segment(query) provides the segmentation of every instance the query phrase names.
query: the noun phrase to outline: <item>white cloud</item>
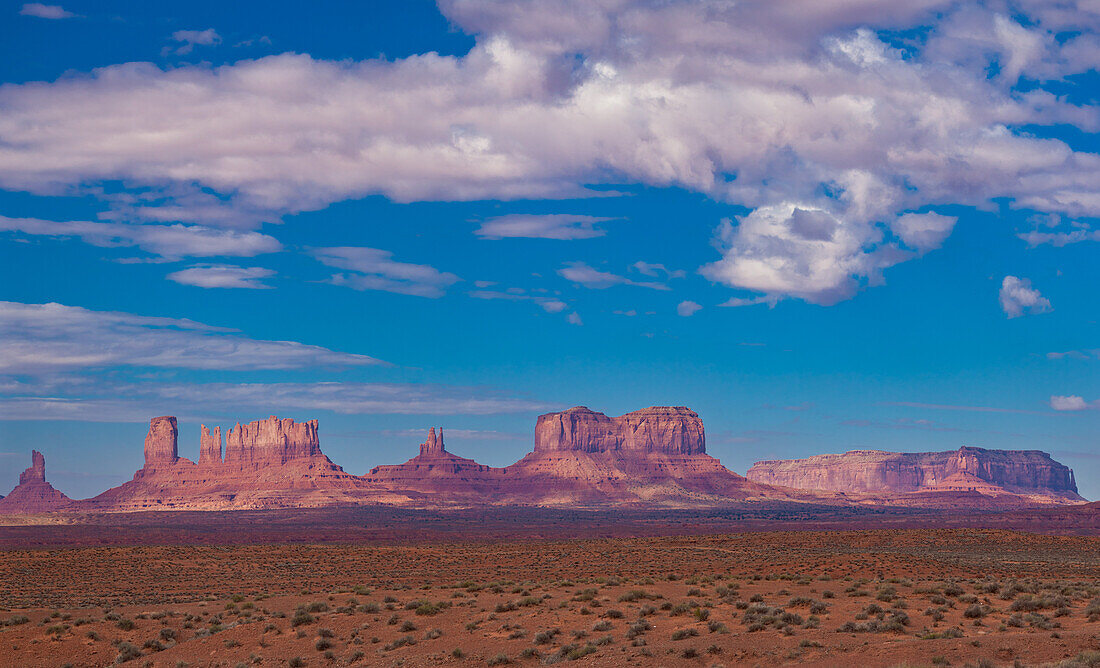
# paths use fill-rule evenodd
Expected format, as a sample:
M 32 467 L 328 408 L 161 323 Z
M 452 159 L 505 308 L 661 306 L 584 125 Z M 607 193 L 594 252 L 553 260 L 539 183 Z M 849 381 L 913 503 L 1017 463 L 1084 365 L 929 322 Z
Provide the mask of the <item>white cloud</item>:
M 519 288 L 510 288 L 505 291 L 495 290 L 476 290 L 468 292 L 469 296 L 478 299 L 487 300 L 530 301 L 535 303 L 548 313 L 559 313 L 568 308 L 568 304 L 557 298 L 539 294 L 528 294 L 526 290 Z
M 61 5 L 48 5 L 41 3 L 26 3 L 22 7 L 19 13 L 22 15 L 48 19 L 61 19 L 72 18 L 78 15 L 64 9 Z
M 881 2 L 850 0 L 809 3 L 732 2 L 658 3 L 621 0 L 548 0 L 537 7 L 480 0 L 446 0 L 441 6 L 457 27 L 477 37 L 471 52 L 460 57 L 426 54 L 391 60 L 333 62 L 290 53 L 221 66 L 195 65 L 162 69 L 143 62 L 101 68 L 86 76 L 0 87 L 0 187 L 56 194 L 122 181 L 131 190 L 166 193 L 159 205 L 133 204 L 134 209 L 176 208 L 173 220 L 237 226 L 379 192 L 397 201 L 544 198 L 589 195 L 588 185 L 633 183 L 679 187 L 751 209 L 710 266 L 713 281 L 770 295 L 830 304 L 880 280 L 883 269 L 921 254 L 899 251 L 890 230 L 919 252 L 948 232 L 899 216 L 933 205 L 987 206 L 999 197 L 1042 212 L 1091 217 L 1100 214 L 1100 156 L 1019 129 L 1068 123 L 1088 133 L 1100 129 L 1095 105 L 1072 105 L 1073 96 L 1016 86 L 1019 80 L 1054 80 L 1095 69 L 1100 19 L 1087 5 L 1027 0 L 1012 5 L 920 0 L 885 11 Z M 928 38 L 897 48 L 885 36 L 918 28 Z M 205 188 L 221 203 L 196 205 Z M 664 234 L 680 233 L 671 220 Z
M 1093 230 L 1088 224 L 1080 223 L 1072 231 L 1052 232 L 1042 232 L 1035 230 L 1017 235 L 1032 248 L 1047 244 L 1057 247 L 1063 247 L 1067 245 L 1088 241 L 1100 241 L 1100 230 Z
M 276 272 L 272 270 L 259 267 L 244 267 L 232 265 L 214 264 L 195 265 L 169 274 L 166 278 L 180 284 L 206 288 L 270 289 L 269 285 L 263 283 L 262 279 L 274 276 Z
M 558 270 L 558 274 L 567 280 L 591 289 L 605 289 L 617 285 L 626 285 L 642 287 L 659 290 L 669 290 L 669 286 L 655 282 L 638 282 L 623 276 L 607 272 L 602 272 L 591 267 L 583 262 L 568 262 L 566 266 Z
M 701 305 L 693 301 L 683 301 L 678 304 L 676 311 L 679 316 L 687 317 L 692 315 L 703 308 Z
M 0 374 L 41 374 L 84 369 L 100 369 L 118 366 L 225 370 L 292 369 L 329 365 L 356 366 L 382 363 L 368 356 L 340 353 L 320 347 L 285 341 L 269 341 L 250 339 L 233 330 L 210 326 L 184 319 L 139 316 L 125 313 L 97 311 L 54 303 L 40 304 L 0 302 Z
M 647 276 L 655 277 L 662 273 L 669 278 L 683 278 L 687 273 L 683 270 L 670 270 L 665 265 L 657 263 L 650 263 L 643 261 L 639 261 L 632 264 L 631 268 Z
M 583 321 L 580 315 L 575 312 L 571 312 L 567 317 L 567 323 L 579 326 L 583 325 Z
M 1008 318 L 1014 318 L 1029 314 L 1039 314 L 1051 311 L 1052 307 L 1048 299 L 1042 296 L 1038 290 L 1031 287 L 1030 279 L 1023 279 L 1013 276 L 1006 276 L 1003 280 L 999 295 L 1001 306 Z
M 1088 402 L 1084 400 L 1081 396 L 1072 395 L 1066 396 L 1052 395 L 1050 399 L 1050 405 L 1052 409 L 1059 411 L 1077 411 L 1100 408 L 1100 401 Z
M 51 221 L 28 218 L 12 218 L 0 216 L 0 231 L 19 232 L 30 235 L 57 237 L 77 237 L 89 244 L 100 247 L 135 247 L 166 258 L 226 256 L 249 257 L 281 250 L 281 244 L 273 237 L 256 232 L 245 232 L 212 228 L 195 225 L 134 225 L 121 223 L 82 221 Z
M 518 238 L 536 238 L 562 240 L 584 239 L 602 236 L 606 234 L 604 230 L 594 227 L 595 223 L 604 222 L 612 219 L 578 215 L 561 214 L 541 215 L 513 214 L 485 220 L 474 234 L 487 239 Z
M 172 40 L 184 44 L 173 51 L 180 56 L 188 54 L 193 50 L 195 46 L 213 46 L 221 43 L 222 37 L 212 28 L 202 30 L 181 30 L 173 32 L 171 36 Z
M 900 216 L 891 223 L 891 228 L 906 245 L 922 253 L 939 248 L 953 229 L 958 217 L 937 214 L 933 212 L 927 213 L 907 213 Z
M 882 230 L 868 223 L 844 222 L 828 211 L 794 203 L 762 207 L 739 219 L 737 226 L 727 219 L 718 229 L 718 242 L 724 258 L 703 267 L 700 272 L 712 281 L 760 292 L 771 297 L 790 295 L 817 304 L 829 305 L 851 297 L 862 284 L 881 282 L 881 270 L 907 258 L 907 254 L 892 244 L 882 244 Z
M 778 297 L 770 296 L 757 296 L 759 297 L 745 298 L 733 297 L 718 305 L 721 307 L 736 307 L 749 306 L 761 304 L 768 304 L 772 309 L 778 303 Z
M 312 249 L 311 254 L 319 261 L 329 266 L 347 270 L 354 273 L 333 275 L 330 280 L 333 284 L 346 286 L 358 290 L 379 290 L 401 294 L 433 298 L 442 297 L 449 286 L 460 280 L 455 274 L 440 271 L 430 266 L 399 262 L 392 259 L 392 252 L 378 249 L 363 247 L 330 247 Z

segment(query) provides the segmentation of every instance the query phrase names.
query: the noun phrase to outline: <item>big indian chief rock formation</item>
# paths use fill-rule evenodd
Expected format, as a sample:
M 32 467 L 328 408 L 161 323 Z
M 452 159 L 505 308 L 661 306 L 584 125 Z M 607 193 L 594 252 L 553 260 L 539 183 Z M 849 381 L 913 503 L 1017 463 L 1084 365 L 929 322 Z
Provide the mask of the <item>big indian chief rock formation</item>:
M 1052 459 L 1048 453 L 1033 450 L 1021 451 L 990 450 L 965 446 L 956 451 L 915 453 L 901 453 L 872 450 L 860 450 L 839 454 L 824 454 L 803 459 L 759 461 L 746 473 L 749 478 L 761 483 L 804 489 L 860 494 L 917 495 L 958 492 L 975 492 L 987 497 L 1013 497 L 1039 504 L 1079 503 L 1085 501 L 1078 494 L 1072 470 Z

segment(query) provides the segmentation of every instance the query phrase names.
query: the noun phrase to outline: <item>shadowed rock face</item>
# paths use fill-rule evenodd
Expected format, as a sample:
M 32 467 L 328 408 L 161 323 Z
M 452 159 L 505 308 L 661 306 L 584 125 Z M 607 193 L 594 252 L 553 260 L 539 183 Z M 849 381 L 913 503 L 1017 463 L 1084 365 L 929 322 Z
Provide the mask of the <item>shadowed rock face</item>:
M 1079 499 L 1072 470 L 1039 451 L 1008 451 L 963 447 L 956 451 L 929 453 L 896 453 L 877 451 L 853 451 L 843 454 L 822 455 L 798 460 L 774 460 L 757 462 L 747 473 L 748 478 L 762 483 L 798 488 L 854 493 L 950 491 L 1009 492 L 1017 494 L 1058 496 L 1068 499 Z
M 151 419 L 149 431 L 144 441 L 145 468 L 153 468 L 158 465 L 173 464 L 177 461 L 177 439 L 178 435 L 176 418 L 171 416 L 162 416 Z
M 29 513 L 46 512 L 60 509 L 70 503 L 71 499 L 51 486 L 45 479 L 45 462 L 43 454 L 32 449 L 32 466 L 21 473 L 18 484 L 9 495 L 0 499 L 0 513 Z
M 653 407 L 631 412 L 619 417 L 610 417 L 583 407 L 576 407 L 566 411 L 538 416 L 535 433 L 535 453 L 574 451 L 593 453 L 618 451 L 625 455 L 644 454 L 692 455 L 705 453 L 705 436 L 702 422 L 695 412 L 685 407 Z

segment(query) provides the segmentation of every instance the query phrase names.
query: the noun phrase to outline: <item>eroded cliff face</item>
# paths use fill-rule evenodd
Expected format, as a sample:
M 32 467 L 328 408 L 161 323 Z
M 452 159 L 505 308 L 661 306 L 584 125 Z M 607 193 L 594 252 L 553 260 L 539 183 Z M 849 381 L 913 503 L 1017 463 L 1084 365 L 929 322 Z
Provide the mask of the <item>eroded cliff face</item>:
M 536 424 L 534 449 L 535 453 L 571 451 L 594 453 L 619 451 L 626 455 L 637 453 L 645 454 L 692 455 L 705 453 L 705 436 L 702 422 L 695 412 L 685 407 L 653 407 L 631 412 L 619 417 L 611 417 L 584 407 L 575 407 L 563 412 L 540 415 Z
M 144 443 L 145 468 L 153 468 L 159 465 L 172 465 L 178 460 L 177 449 L 177 442 L 178 434 L 176 418 L 171 416 L 153 417 L 150 422 L 150 427 Z
M 212 431 L 204 425 L 200 425 L 200 454 L 199 463 L 203 465 L 210 464 L 218 464 L 223 463 L 221 431 L 221 427 L 214 427 Z
M 61 509 L 71 503 L 71 499 L 53 487 L 45 478 L 45 460 L 42 453 L 32 449 L 32 465 L 21 473 L 18 484 L 8 496 L 0 498 L 0 514 L 14 514 L 48 512 Z
M 267 420 L 252 422 L 242 426 L 239 422 L 230 430 L 226 438 L 225 462 L 259 462 L 272 464 L 277 463 L 281 464 L 296 459 L 303 459 L 322 455 L 319 444 L 317 419 L 302 423 L 296 423 L 291 419 L 281 419 L 271 415 Z
M 146 442 L 146 465 L 135 473 L 133 480 L 105 492 L 94 498 L 74 503 L 81 509 L 116 511 L 159 509 L 213 510 L 279 507 L 308 507 L 356 503 L 370 497 L 368 485 L 362 478 L 347 474 L 320 451 L 317 420 L 297 424 L 293 419 L 280 419 L 274 416 L 244 425 L 238 424 L 229 432 L 223 457 L 220 428 L 201 427 L 199 464 L 177 456 L 176 418 L 165 416 L 152 420 Z
M 909 493 L 947 491 L 975 491 L 989 495 L 1008 493 L 1070 501 L 1080 500 L 1072 471 L 1043 452 L 990 450 L 965 446 L 956 451 L 929 453 L 896 453 L 867 450 L 817 456 L 796 460 L 775 460 L 758 462 L 747 472 L 750 479 L 766 484 L 813 490 L 823 490 L 850 493 Z

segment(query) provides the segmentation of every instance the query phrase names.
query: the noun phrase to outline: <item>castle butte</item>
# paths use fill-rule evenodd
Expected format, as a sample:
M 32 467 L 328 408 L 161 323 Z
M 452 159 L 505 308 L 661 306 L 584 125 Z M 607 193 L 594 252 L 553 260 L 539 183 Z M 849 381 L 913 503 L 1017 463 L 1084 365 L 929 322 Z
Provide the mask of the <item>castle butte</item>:
M 179 457 L 177 419 L 171 416 L 152 418 L 144 444 L 145 465 L 129 481 L 88 500 L 71 500 L 46 482 L 44 459 L 38 451 L 12 494 L 0 500 L 0 514 L 58 511 L 119 512 L 146 510 L 217 510 L 381 504 L 414 507 L 497 505 L 706 507 L 776 501 L 841 506 L 919 506 L 933 508 L 995 508 L 1080 503 L 1071 471 L 1042 453 L 963 448 L 954 453 L 905 454 L 864 451 L 799 460 L 758 462 L 746 477 L 736 474 L 706 453 L 705 432 L 700 416 L 686 407 L 650 407 L 614 418 L 581 406 L 540 416 L 536 422 L 533 451 L 512 465 L 495 469 L 447 451 L 442 430 L 430 429 L 416 456 L 401 464 L 377 466 L 364 476 L 350 475 L 321 452 L 318 421 L 299 422 L 274 417 L 230 428 L 222 445 L 222 428 L 201 426 L 198 462 Z
M 1033 450 L 1023 451 L 990 450 L 965 446 L 956 451 L 928 453 L 898 453 L 870 450 L 858 450 L 840 454 L 829 454 L 794 460 L 773 460 L 756 462 L 747 473 L 748 478 L 763 484 L 854 494 L 883 493 L 913 497 L 938 493 L 975 492 L 987 497 L 1009 497 L 1040 504 L 1079 503 L 1085 500 L 1078 495 L 1072 470 L 1052 459 L 1048 453 Z

